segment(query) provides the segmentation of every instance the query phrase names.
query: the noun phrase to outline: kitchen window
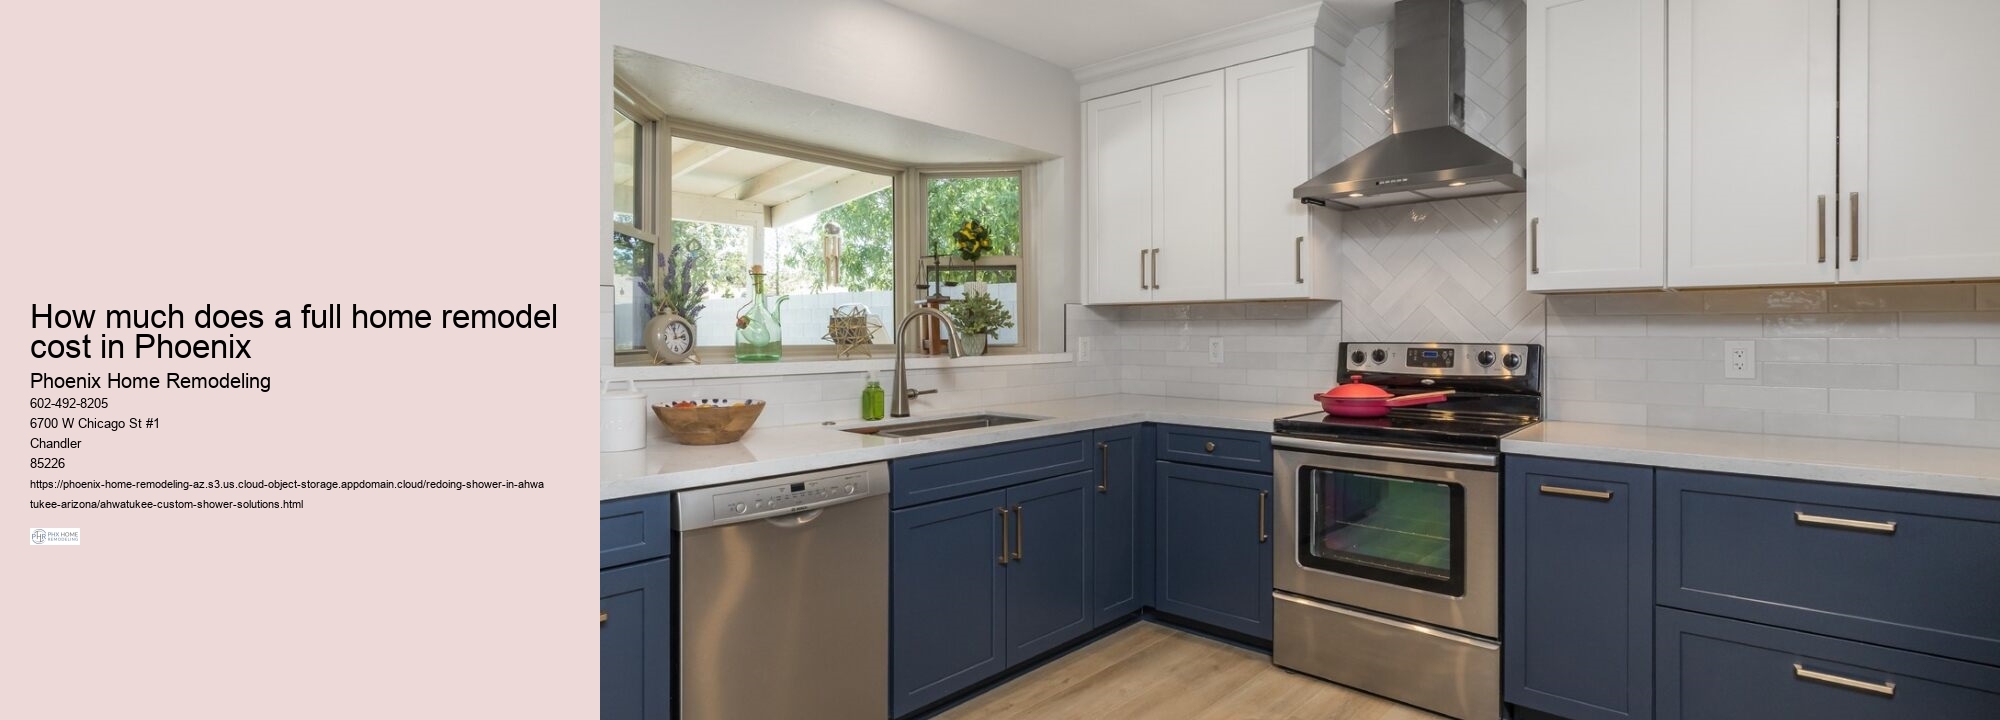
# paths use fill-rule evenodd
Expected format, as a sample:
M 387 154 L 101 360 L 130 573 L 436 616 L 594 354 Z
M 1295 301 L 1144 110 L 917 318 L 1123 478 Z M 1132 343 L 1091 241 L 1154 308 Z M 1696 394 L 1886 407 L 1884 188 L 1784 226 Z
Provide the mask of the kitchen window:
M 611 246 L 617 313 L 613 339 L 617 365 L 651 365 L 642 349 L 641 330 L 651 315 L 652 288 L 680 282 L 681 275 L 668 277 L 669 265 L 696 258 L 684 274 L 695 288 L 705 288 L 703 309 L 695 321 L 697 347 L 703 363 L 732 362 L 736 313 L 750 300 L 752 266 L 762 266 L 767 296 L 789 296 L 779 310 L 786 359 L 832 359 L 838 351 L 828 336 L 832 313 L 865 311 L 876 328 L 868 354 L 879 358 L 890 352 L 895 323 L 920 303 L 936 305 L 962 298 L 967 288 L 983 286 L 1012 316 L 1015 327 L 1000 329 L 989 346 L 1024 349 L 1027 336 L 1025 251 L 1029 242 L 1022 202 L 1029 179 L 1022 166 L 899 167 L 695 125 L 653 120 L 637 102 L 619 107 L 613 118 L 613 205 L 615 230 Z M 982 243 L 962 255 L 951 238 L 969 219 L 985 230 Z M 660 202 L 646 204 L 648 178 Z

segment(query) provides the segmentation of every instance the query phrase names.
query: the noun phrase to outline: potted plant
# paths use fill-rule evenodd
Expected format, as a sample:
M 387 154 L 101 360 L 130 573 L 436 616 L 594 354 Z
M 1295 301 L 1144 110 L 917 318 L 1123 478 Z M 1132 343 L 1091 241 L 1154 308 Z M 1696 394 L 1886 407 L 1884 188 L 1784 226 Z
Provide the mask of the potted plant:
M 698 284 L 694 277 L 695 269 L 703 258 L 703 248 L 695 242 L 677 242 L 670 251 L 661 254 L 660 265 L 664 268 L 658 280 L 659 290 L 653 297 L 654 314 L 644 328 L 645 345 L 657 364 L 675 364 L 699 360 L 695 356 L 696 339 L 694 322 L 705 306 L 704 302 L 709 290 L 705 284 Z
M 996 299 L 983 290 L 968 287 L 964 298 L 947 304 L 942 310 L 951 317 L 958 331 L 962 352 L 967 355 L 984 355 L 989 337 L 997 334 L 998 330 L 1015 327 L 1011 313 Z

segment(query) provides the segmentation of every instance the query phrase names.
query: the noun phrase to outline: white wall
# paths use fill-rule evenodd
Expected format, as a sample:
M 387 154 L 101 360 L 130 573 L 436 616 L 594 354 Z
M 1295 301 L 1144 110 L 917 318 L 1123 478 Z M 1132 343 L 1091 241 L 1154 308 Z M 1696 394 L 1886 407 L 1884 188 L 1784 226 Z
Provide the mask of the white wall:
M 622 47 L 874 110 L 1022 146 L 1062 158 L 1077 156 L 1081 122 L 1075 81 L 1068 70 L 876 0 L 606 0 L 601 4 L 607 91 L 612 47 Z M 1062 350 L 1062 304 L 1079 299 L 1076 211 L 1079 163 L 1056 159 L 1037 168 L 1037 198 L 1030 200 L 1036 253 L 1039 347 L 1046 352 Z

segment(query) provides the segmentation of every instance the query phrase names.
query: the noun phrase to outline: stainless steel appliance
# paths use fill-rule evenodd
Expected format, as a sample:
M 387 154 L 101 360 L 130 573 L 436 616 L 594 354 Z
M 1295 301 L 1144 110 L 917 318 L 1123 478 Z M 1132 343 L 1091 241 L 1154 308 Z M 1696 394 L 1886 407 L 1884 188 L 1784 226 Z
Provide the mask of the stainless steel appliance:
M 1295 188 L 1294 196 L 1303 202 L 1342 211 L 1445 199 L 1517 192 L 1525 190 L 1525 172 L 1519 164 L 1464 132 L 1465 45 L 1463 0 L 1402 0 L 1394 4 L 1393 41 L 1394 97 L 1390 113 L 1393 133 Z
M 1345 373 L 1399 395 L 1450 389 L 1455 392 L 1436 404 L 1393 409 L 1383 418 L 1347 418 L 1315 413 L 1277 420 L 1274 430 L 1275 467 L 1274 660 L 1277 664 L 1454 717 L 1481 720 L 1500 718 L 1500 437 L 1539 421 L 1541 413 L 1541 347 L 1534 345 L 1418 343 L 1342 343 Z
M 746 718 L 888 718 L 888 467 L 879 463 L 680 492 L 677 497 L 679 538 L 679 718 L 686 720 L 740 720 Z

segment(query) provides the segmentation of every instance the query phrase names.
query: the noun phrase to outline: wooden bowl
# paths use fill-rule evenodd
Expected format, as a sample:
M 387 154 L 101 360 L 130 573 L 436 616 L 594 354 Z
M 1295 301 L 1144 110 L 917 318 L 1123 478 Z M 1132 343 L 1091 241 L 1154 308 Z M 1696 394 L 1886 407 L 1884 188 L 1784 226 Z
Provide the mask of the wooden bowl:
M 764 401 L 754 400 L 733 401 L 725 400 L 703 400 L 697 406 L 676 408 L 669 404 L 655 404 L 651 408 L 674 440 L 685 445 L 714 445 L 738 442 L 755 423 L 766 405 Z

